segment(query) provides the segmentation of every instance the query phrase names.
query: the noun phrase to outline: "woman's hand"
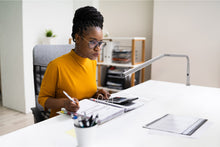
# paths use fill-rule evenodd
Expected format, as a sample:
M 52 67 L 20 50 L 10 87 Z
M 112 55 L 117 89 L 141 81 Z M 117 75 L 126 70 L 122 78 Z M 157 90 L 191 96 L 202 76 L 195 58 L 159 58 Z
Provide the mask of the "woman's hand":
M 79 107 L 79 102 L 77 98 L 71 98 L 76 102 L 70 101 L 72 100 L 66 99 L 64 102 L 64 108 L 69 111 L 71 112 L 75 112 L 74 113 L 78 111 Z
M 108 99 L 110 96 L 110 94 L 106 91 L 103 89 L 101 89 L 97 91 L 93 97 L 99 99 Z

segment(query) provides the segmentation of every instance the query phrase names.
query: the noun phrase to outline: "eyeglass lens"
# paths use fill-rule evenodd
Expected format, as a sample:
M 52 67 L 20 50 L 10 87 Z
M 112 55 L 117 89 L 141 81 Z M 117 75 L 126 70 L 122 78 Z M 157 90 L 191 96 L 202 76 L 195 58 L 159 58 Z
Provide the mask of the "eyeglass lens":
M 94 41 L 89 41 L 89 48 L 93 49 L 97 47 L 98 46 L 101 48 L 99 49 L 103 49 L 105 47 L 106 43 L 101 41 L 97 42 L 99 41 L 92 40 Z

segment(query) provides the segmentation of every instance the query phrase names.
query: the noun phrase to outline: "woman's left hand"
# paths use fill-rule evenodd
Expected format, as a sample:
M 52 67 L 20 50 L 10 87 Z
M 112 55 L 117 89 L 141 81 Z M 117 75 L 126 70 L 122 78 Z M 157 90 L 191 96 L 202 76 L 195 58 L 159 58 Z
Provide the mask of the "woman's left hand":
M 110 96 L 109 92 L 108 92 L 103 89 L 101 89 L 97 91 L 93 97 L 99 99 L 108 99 Z

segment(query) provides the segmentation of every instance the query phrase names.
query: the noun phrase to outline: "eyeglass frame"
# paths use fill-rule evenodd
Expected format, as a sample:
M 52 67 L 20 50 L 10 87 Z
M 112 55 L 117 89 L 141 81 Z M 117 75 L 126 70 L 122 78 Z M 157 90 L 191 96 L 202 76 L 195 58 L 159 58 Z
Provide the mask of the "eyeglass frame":
M 83 40 L 87 41 L 88 45 L 88 47 L 91 49 L 95 49 L 98 45 L 100 49 L 102 49 L 108 44 L 106 42 L 102 41 L 92 40 L 90 41 L 86 39 L 82 36 L 80 36 Z M 89 44 L 93 42 L 91 41 L 96 41 L 96 45 L 94 47 L 90 47 L 91 45 Z M 100 47 L 101 46 L 103 47 Z

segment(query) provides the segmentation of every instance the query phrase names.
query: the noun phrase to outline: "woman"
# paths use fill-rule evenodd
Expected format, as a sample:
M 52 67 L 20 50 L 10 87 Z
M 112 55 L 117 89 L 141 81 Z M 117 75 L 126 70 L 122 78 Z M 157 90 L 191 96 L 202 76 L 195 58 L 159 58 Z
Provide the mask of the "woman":
M 51 109 L 50 117 L 55 116 L 57 111 L 60 111 L 61 108 L 66 108 L 68 111 L 75 112 L 79 109 L 79 105 L 78 101 L 86 98 L 97 97 L 101 95 L 105 100 L 110 96 L 108 92 L 101 90 L 97 91 L 96 78 L 96 59 L 100 53 L 100 51 L 106 44 L 102 41 L 103 37 L 102 29 L 103 27 L 103 17 L 99 11 L 93 7 L 88 6 L 77 9 L 73 18 L 72 37 L 75 44 L 75 49 L 71 50 L 71 52 L 60 57 L 54 60 L 49 63 L 42 82 L 38 100 L 41 105 L 46 109 Z M 73 98 L 75 102 L 70 101 L 64 94 L 63 91 L 67 93 Z

